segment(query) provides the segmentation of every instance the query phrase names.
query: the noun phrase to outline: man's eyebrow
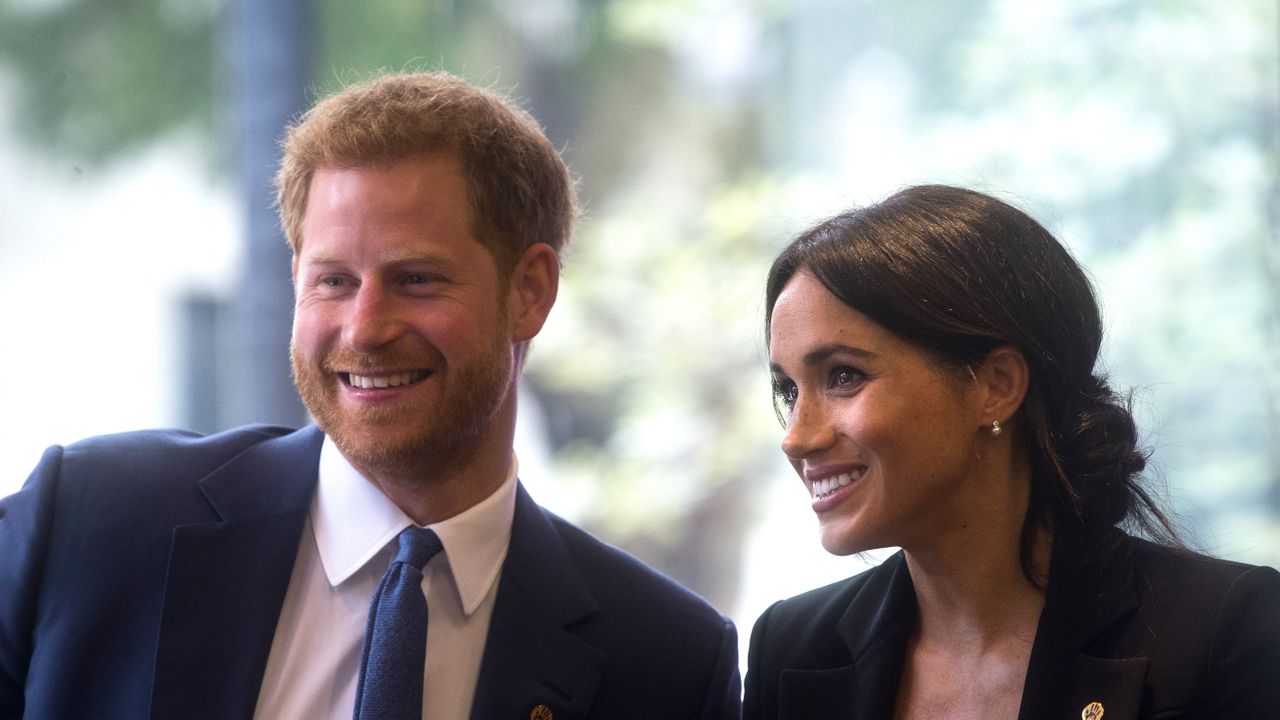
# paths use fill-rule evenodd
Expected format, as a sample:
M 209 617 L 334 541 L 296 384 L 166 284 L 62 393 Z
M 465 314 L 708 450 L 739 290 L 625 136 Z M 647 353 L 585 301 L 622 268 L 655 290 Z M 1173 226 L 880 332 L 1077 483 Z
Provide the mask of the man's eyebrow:
M 436 265 L 454 265 L 456 261 L 444 255 L 436 253 L 415 253 L 391 258 L 378 264 L 386 267 L 413 264 Z M 336 256 L 322 255 L 316 255 L 305 259 L 309 264 L 318 265 L 342 265 L 348 263 L 344 259 Z
M 395 266 L 415 264 L 449 266 L 457 264 L 455 259 L 441 254 L 425 253 L 427 254 L 409 254 L 402 256 L 392 258 L 383 264 L 387 266 Z

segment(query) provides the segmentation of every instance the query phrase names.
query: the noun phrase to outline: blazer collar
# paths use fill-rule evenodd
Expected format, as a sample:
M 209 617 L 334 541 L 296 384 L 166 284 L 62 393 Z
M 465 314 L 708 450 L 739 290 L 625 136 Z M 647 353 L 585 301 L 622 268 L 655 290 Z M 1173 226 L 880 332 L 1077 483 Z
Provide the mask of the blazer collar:
M 871 571 L 866 581 L 853 597 L 847 609 L 837 623 L 837 632 L 849 650 L 850 665 L 810 670 L 784 669 L 779 680 L 779 717 L 821 720 L 840 718 L 889 718 L 892 714 L 908 638 L 914 619 L 916 604 L 914 589 L 903 556 L 900 551 Z
M 1131 555 L 1135 542 L 1116 528 L 1107 528 L 1090 537 L 1078 528 L 1059 533 L 1055 538 L 1046 597 L 1030 659 L 1019 719 L 1063 718 L 1073 720 L 1080 718 L 1085 707 L 1094 702 L 1102 704 L 1107 720 L 1124 720 L 1138 717 L 1149 660 L 1145 657 L 1109 658 L 1095 656 L 1090 650 L 1109 630 L 1138 610 L 1137 570 Z
M 1089 654 L 1088 649 L 1116 623 L 1131 615 L 1137 608 L 1136 573 L 1130 554 L 1134 541 L 1113 528 L 1094 541 L 1084 542 L 1079 534 L 1064 533 L 1055 541 L 1046 598 L 1029 664 L 1019 720 L 1078 719 L 1089 702 L 1102 703 L 1107 720 L 1137 719 L 1148 658 L 1101 658 Z M 850 665 L 811 670 L 784 670 L 780 676 L 779 718 L 891 718 L 916 608 L 914 588 L 902 553 L 897 553 L 875 569 L 854 596 L 836 628 L 849 651 Z
M 572 560 L 550 516 L 534 503 L 522 486 L 518 488 L 510 545 L 501 576 L 471 716 L 475 719 L 529 717 L 536 706 L 546 705 L 558 720 L 572 720 L 585 717 L 593 701 L 606 658 L 601 652 L 572 633 L 568 627 L 598 612 L 598 605 Z
M 251 717 L 316 480 L 322 432 L 310 427 L 253 445 L 198 483 L 217 517 L 217 521 L 179 526 L 174 529 L 158 640 L 151 717 Z

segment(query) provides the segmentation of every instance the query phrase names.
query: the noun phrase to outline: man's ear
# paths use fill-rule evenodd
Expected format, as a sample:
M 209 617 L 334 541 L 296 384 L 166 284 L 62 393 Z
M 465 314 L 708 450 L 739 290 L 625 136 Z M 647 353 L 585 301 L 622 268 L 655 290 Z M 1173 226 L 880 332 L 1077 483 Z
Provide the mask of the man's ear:
M 979 423 L 988 427 L 994 419 L 1002 424 L 1007 423 L 1022 405 L 1028 388 L 1030 371 L 1024 356 L 1020 351 L 1010 345 L 1001 345 L 992 350 L 982 361 L 972 368 L 978 391 Z
M 546 320 L 557 297 L 560 267 L 558 257 L 553 249 L 545 243 L 535 243 L 526 249 L 511 272 L 507 297 L 509 321 L 512 329 L 512 341 L 516 343 L 527 342 L 538 334 Z

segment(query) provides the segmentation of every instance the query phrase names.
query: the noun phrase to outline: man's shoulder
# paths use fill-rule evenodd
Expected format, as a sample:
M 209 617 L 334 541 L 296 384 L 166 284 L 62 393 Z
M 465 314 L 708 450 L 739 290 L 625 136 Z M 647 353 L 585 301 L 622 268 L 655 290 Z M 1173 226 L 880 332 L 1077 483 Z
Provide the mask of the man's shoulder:
M 55 493 L 59 504 L 72 506 L 102 503 L 107 507 L 122 508 L 141 502 L 145 506 L 153 506 L 175 493 L 184 496 L 194 491 L 197 482 L 264 443 L 296 434 L 301 438 L 308 430 L 297 431 L 287 428 L 263 425 L 251 425 L 207 435 L 181 430 L 143 430 L 91 437 L 63 446 L 53 446 L 46 451 L 24 487 L 27 492 L 36 494 Z
M 665 615 L 683 614 L 691 618 L 712 620 L 721 625 L 725 619 L 704 598 L 625 551 L 604 541 L 565 519 L 544 510 L 563 542 L 577 568 L 590 585 L 593 593 L 602 606 L 621 605 L 635 608 L 639 611 L 661 613 Z
M 662 646 L 686 650 L 693 647 L 719 648 L 728 634 L 737 637 L 730 621 L 698 594 L 625 551 L 606 542 L 565 519 L 543 509 L 565 549 L 577 575 L 583 580 L 599 610 L 581 631 L 587 634 L 600 633 L 599 641 L 607 636 L 633 643 L 636 634 L 643 634 L 650 649 L 657 653 Z
M 296 429 L 278 426 L 258 424 L 238 427 L 211 434 L 204 434 L 182 429 L 146 429 L 94 436 L 68 444 L 63 449 L 66 454 L 92 454 L 98 457 L 123 456 L 137 459 L 169 454 L 178 455 L 195 455 L 211 453 L 235 454 L 256 444 L 298 431 Z
M 553 630 L 549 637 L 564 639 L 560 632 L 572 634 L 585 666 L 600 669 L 590 717 L 631 716 L 637 707 L 647 707 L 658 717 L 736 717 L 740 691 L 737 672 L 737 637 L 734 625 L 702 598 L 634 557 L 534 503 L 522 490 L 518 497 L 512 537 L 494 612 L 490 638 L 503 637 L 502 652 L 527 654 L 521 647 L 530 636 Z
M 548 512 L 548 517 L 567 554 L 567 561 L 590 595 L 594 610 L 573 623 L 572 632 L 609 659 L 608 669 L 601 681 L 600 697 L 614 704 L 601 706 L 605 714 L 640 701 L 645 694 L 659 716 L 686 716 L 690 703 L 722 702 L 724 710 L 703 716 L 723 717 L 721 712 L 735 715 L 740 689 L 737 672 L 737 635 L 735 626 L 703 598 L 624 551 L 601 540 L 569 522 Z
M 95 476 L 138 475 L 155 475 L 156 471 L 189 475 L 212 471 L 219 465 L 261 443 L 299 431 L 289 428 L 266 425 L 249 425 L 207 435 L 176 429 L 139 430 L 92 437 L 46 451 L 44 463 L 54 457 L 65 471 L 91 470 Z

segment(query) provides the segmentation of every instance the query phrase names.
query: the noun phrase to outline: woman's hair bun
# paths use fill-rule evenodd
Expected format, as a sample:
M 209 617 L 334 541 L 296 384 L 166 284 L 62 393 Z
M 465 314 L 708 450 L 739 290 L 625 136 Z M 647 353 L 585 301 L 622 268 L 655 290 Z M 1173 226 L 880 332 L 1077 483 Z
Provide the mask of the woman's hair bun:
M 1109 387 L 1105 379 L 1093 376 L 1064 408 L 1063 424 L 1056 430 L 1062 464 L 1074 488 L 1081 520 L 1090 525 L 1113 525 L 1127 519 L 1138 501 L 1136 479 L 1146 466 L 1149 454 L 1139 445 L 1138 433 L 1128 398 L 1120 398 Z

